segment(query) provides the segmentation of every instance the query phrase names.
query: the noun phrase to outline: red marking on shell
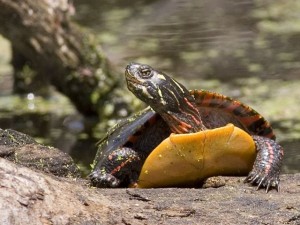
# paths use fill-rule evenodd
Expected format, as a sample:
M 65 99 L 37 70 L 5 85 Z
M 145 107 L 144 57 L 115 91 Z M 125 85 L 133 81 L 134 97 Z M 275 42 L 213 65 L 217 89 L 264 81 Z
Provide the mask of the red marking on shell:
M 226 108 L 227 111 L 233 112 L 236 108 L 240 107 L 241 103 L 237 101 L 232 101 L 230 105 L 229 103 L 228 106 Z M 221 99 L 224 100 L 224 98 Z
M 212 95 L 204 95 L 202 96 L 203 98 L 201 102 L 201 105 L 206 106 L 207 106 L 211 103 L 213 98 L 212 99 Z
M 262 118 L 258 113 L 257 115 L 244 117 L 239 117 L 240 121 L 245 125 L 248 127 L 256 121 L 257 121 Z
M 237 119 L 243 124 L 246 130 L 253 134 L 257 134 L 262 135 L 271 139 L 276 139 L 270 124 L 257 112 L 250 107 L 236 100 L 234 100 L 226 96 L 216 93 L 208 91 L 196 90 L 192 90 L 191 93 L 194 97 L 198 108 L 206 107 L 209 108 L 208 112 L 215 109 L 213 108 L 218 108 L 233 115 Z M 263 120 L 258 125 L 254 123 L 259 120 Z

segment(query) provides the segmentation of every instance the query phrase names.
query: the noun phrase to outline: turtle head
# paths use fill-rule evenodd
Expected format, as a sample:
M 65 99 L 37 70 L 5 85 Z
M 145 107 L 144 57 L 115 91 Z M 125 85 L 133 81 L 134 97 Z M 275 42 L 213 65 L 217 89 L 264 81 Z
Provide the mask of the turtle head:
M 155 110 L 160 110 L 160 109 L 176 111 L 178 108 L 179 100 L 185 96 L 190 96 L 188 90 L 180 84 L 165 74 L 154 69 L 148 65 L 135 63 L 131 63 L 126 67 L 126 71 L 125 73 L 128 89 L 140 99 L 151 106 Z
M 128 89 L 140 99 L 152 107 L 157 113 L 161 115 L 175 133 L 185 133 L 197 131 L 204 129 L 201 121 L 199 112 L 196 106 L 194 98 L 184 86 L 165 74 L 154 69 L 148 65 L 136 63 L 130 63 L 126 68 L 125 74 L 127 83 Z M 182 126 L 182 129 L 179 127 Z

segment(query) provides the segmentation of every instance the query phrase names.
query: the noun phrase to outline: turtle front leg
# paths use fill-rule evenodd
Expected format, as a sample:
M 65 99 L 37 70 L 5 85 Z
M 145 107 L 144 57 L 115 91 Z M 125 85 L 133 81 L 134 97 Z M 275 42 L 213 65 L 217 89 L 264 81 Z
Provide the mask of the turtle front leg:
M 262 136 L 252 135 L 253 139 L 256 145 L 257 152 L 257 156 L 252 170 L 249 174 L 245 180 L 245 182 L 249 182 L 249 183 L 258 185 L 257 190 L 261 187 L 266 188 L 267 193 L 271 187 L 275 187 L 279 192 L 279 180 L 280 182 L 279 175 L 280 171 L 283 157 L 284 153 L 283 152 L 283 148 L 277 143 L 273 140 Z
M 122 186 L 127 186 L 136 182 L 139 175 L 136 169 L 137 165 L 140 161 L 140 157 L 138 156 L 137 152 L 130 148 L 124 147 L 113 151 L 102 160 L 101 159 L 95 167 L 93 172 L 89 175 L 89 179 L 90 179 L 93 186 L 105 188 L 103 187 L 110 187 L 112 188 Z

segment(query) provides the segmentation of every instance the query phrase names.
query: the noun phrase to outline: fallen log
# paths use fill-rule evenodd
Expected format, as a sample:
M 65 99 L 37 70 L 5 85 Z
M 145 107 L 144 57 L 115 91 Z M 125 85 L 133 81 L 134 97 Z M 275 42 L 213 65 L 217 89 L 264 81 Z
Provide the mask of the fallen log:
M 70 18 L 75 9 L 69 0 L 48 1 L 50 0 L 33 1 L 29 0 L 0 0 L 0 33 L 10 41 L 12 46 L 12 64 L 14 68 L 14 89 L 16 93 L 42 92 L 51 84 L 59 91 L 68 97 L 82 114 L 92 116 L 97 116 L 101 115 L 101 110 L 100 106 L 107 100 L 109 93 L 118 85 L 118 80 L 110 71 L 107 60 L 103 55 L 97 36 L 90 31 L 79 26 L 72 22 Z

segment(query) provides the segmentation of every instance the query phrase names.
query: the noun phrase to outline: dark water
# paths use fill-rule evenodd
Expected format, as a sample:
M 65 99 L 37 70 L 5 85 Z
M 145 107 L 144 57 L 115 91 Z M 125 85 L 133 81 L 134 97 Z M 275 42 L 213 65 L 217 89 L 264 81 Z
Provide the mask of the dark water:
M 292 82 L 299 80 L 300 59 L 299 30 L 294 28 L 293 24 L 299 23 L 292 15 L 300 13 L 300 8 L 291 1 L 285 1 L 283 7 L 283 1 L 241 1 L 235 0 L 227 1 L 217 0 L 207 1 L 203 0 L 184 1 L 180 0 L 168 1 L 135 1 L 93 0 L 87 1 L 75 0 L 76 13 L 75 20 L 83 26 L 89 27 L 99 35 L 102 41 L 102 45 L 112 64 L 122 73 L 125 66 L 129 61 L 137 61 L 147 63 L 177 76 L 184 80 L 192 78 L 197 79 L 218 80 L 230 84 L 241 78 L 259 77 L 266 82 L 270 79 L 288 80 Z M 47 144 L 57 147 L 70 154 L 79 164 L 82 168 L 84 173 L 87 174 L 96 150 L 95 144 L 100 137 L 100 133 L 95 133 L 91 125 L 96 122 L 88 118 L 84 119 L 75 113 L 58 113 L 52 108 L 45 112 L 20 110 L 14 107 L 13 111 L 0 112 L 0 127 L 15 129 L 33 136 Z M 288 133 L 287 137 L 279 138 L 281 144 L 286 150 L 283 169 L 285 173 L 300 172 L 300 130 L 294 126 L 285 127 L 281 125 L 281 119 L 274 118 L 274 128 L 281 133 Z M 300 110 L 294 112 L 295 121 L 299 121 Z M 4 80 L 0 86 L 8 86 Z M 300 105 L 299 99 L 295 99 L 295 103 Z M 236 86 L 236 91 L 241 87 Z

